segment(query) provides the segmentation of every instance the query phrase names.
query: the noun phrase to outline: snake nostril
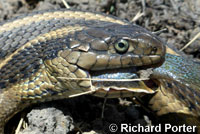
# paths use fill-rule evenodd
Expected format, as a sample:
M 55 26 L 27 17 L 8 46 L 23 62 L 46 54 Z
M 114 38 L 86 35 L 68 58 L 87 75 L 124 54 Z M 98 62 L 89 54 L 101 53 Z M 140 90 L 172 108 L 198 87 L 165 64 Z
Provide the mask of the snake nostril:
M 152 52 L 150 53 L 155 54 L 156 53 L 158 49 L 156 48 L 158 47 L 153 47 L 152 50 Z

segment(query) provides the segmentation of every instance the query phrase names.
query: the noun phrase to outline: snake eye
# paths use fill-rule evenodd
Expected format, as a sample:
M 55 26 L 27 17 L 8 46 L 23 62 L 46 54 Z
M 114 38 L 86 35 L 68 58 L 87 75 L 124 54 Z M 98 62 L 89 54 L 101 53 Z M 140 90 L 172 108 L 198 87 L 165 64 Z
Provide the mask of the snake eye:
M 119 40 L 117 43 L 116 42 L 114 46 L 117 52 L 121 54 L 127 52 L 127 51 L 129 47 L 129 45 L 127 41 L 123 39 Z

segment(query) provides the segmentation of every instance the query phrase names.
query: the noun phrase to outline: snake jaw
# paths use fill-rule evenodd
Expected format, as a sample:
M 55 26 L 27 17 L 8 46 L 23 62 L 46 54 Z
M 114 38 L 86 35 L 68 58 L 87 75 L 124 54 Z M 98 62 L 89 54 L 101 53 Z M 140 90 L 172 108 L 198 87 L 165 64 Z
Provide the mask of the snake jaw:
M 124 87 L 115 87 L 117 86 L 103 87 L 97 88 L 97 90 L 95 91 L 102 90 L 103 90 L 107 92 L 112 91 L 126 91 L 130 92 L 143 93 L 154 93 L 156 92 L 146 86 L 141 80 L 140 82 L 138 82 L 141 87 L 134 87 L 130 88 Z
M 91 81 L 92 87 L 95 92 L 94 93 L 95 96 L 112 98 L 119 97 L 129 97 L 141 95 L 146 94 L 151 94 L 155 93 L 155 91 L 146 86 L 146 84 L 142 81 L 150 79 L 148 78 L 139 78 L 137 74 L 136 75 L 137 69 L 135 68 L 129 69 L 125 68 L 127 69 L 122 69 L 110 70 L 104 71 L 104 73 L 97 72 L 90 72 L 91 76 Z
M 155 93 L 155 91 L 151 89 L 146 86 L 145 85 L 142 81 L 138 82 L 144 87 L 136 87 L 131 88 L 121 87 L 121 88 L 114 86 L 108 87 L 104 87 L 98 88 L 98 87 L 94 90 L 97 90 L 93 93 L 95 96 L 102 97 L 112 98 L 121 97 L 126 97 L 141 96 L 145 94 L 151 94 Z

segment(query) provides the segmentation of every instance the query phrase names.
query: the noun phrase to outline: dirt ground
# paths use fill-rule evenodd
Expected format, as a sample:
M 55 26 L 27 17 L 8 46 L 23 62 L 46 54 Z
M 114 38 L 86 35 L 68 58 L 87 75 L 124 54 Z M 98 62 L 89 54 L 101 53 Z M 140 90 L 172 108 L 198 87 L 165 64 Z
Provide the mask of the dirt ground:
M 150 113 L 146 111 L 138 105 L 132 102 L 132 98 L 116 99 L 108 99 L 103 110 L 104 99 L 90 96 L 82 96 L 82 97 L 39 104 L 33 106 L 16 115 L 8 124 L 6 130 L 9 133 L 14 133 L 21 117 L 25 117 L 19 134 L 34 134 L 45 133 L 45 134 L 84 133 L 96 134 L 97 133 L 109 133 L 109 126 L 112 122 L 118 124 L 124 122 L 135 124 L 149 125 L 156 122 L 156 118 Z M 70 8 L 71 9 L 94 11 L 101 12 L 114 15 L 144 27 L 158 35 L 170 45 L 179 50 L 200 32 L 200 0 L 192 0 L 188 1 L 176 0 L 101 0 L 65 0 Z M 61 0 L 0 0 L 0 23 L 6 20 L 22 14 L 40 10 L 66 8 Z M 200 58 L 200 48 L 199 50 L 200 39 L 196 39 L 189 47 L 184 50 L 184 53 L 198 59 Z M 102 120 L 102 111 L 104 111 L 104 117 Z

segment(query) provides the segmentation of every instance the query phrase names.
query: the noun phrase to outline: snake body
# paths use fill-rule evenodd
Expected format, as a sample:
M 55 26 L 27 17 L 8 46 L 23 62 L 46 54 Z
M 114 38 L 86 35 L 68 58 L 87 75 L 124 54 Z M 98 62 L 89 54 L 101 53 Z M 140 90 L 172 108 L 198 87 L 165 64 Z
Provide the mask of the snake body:
M 182 113 L 192 115 L 198 117 L 200 114 L 200 104 L 199 106 L 200 100 L 200 62 L 196 61 L 195 61 L 191 58 L 175 55 L 170 54 L 166 54 L 165 57 L 165 62 L 159 68 L 155 68 L 153 73 L 151 77 L 154 79 L 157 79 L 160 83 L 159 92 L 150 102 L 152 109 L 156 110 L 157 111 L 157 115 L 161 115 L 166 114 L 170 112 L 178 113 Z
M 122 79 L 140 78 L 135 73 L 139 67 L 155 65 L 163 61 L 165 53 L 165 47 L 161 40 L 146 30 L 140 27 L 110 16 L 96 13 L 68 10 L 60 10 L 58 11 L 44 11 L 28 14 L 8 21 L 0 25 L 0 113 L 0 133 L 4 133 L 4 125 L 14 114 L 33 103 L 65 98 L 86 94 L 92 94 L 103 97 L 125 97 L 145 93 L 152 93 L 154 92 L 141 81 L 123 81 Z M 111 81 L 101 82 L 100 78 L 107 79 L 119 79 L 119 81 Z M 91 79 L 98 79 L 94 81 Z

